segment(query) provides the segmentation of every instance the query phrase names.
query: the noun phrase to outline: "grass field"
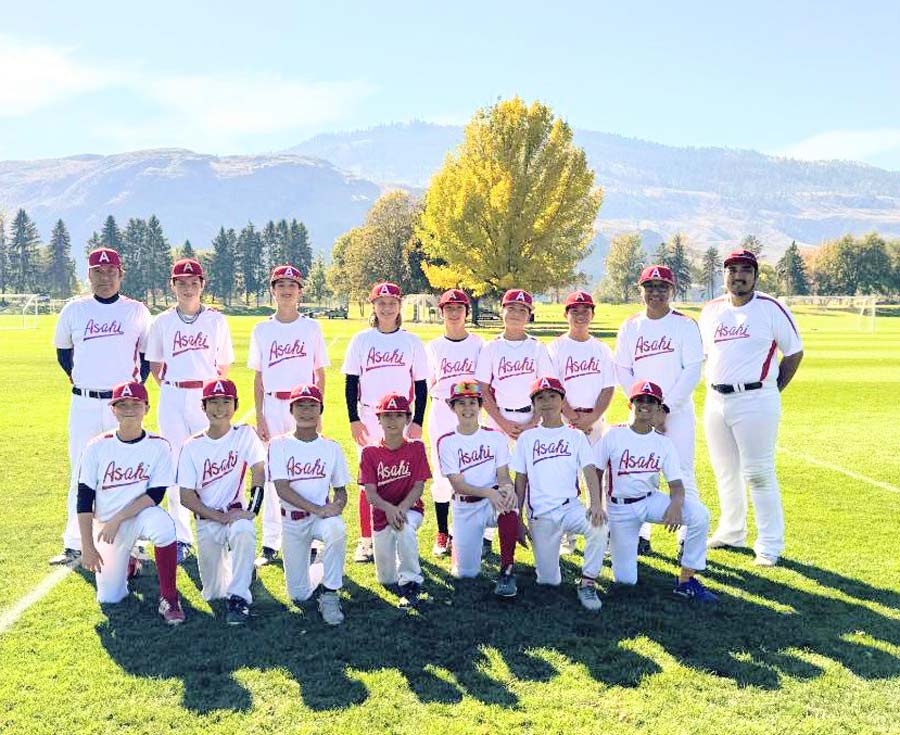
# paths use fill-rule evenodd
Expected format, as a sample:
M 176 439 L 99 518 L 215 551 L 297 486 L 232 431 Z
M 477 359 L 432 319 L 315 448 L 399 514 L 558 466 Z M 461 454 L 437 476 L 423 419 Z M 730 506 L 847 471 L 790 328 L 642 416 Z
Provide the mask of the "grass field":
M 266 567 L 254 589 L 258 617 L 246 629 L 225 628 L 220 605 L 203 602 L 194 561 L 178 572 L 188 622 L 169 630 L 155 616 L 156 578 L 151 568 L 126 603 L 99 610 L 90 576 L 72 572 L 0 634 L 0 733 L 365 733 L 766 733 L 900 733 L 900 430 L 890 408 L 900 386 L 900 319 L 879 317 L 875 334 L 858 331 L 855 317 L 798 314 L 807 356 L 785 397 L 778 460 L 789 534 L 782 565 L 770 571 L 755 568 L 750 553 L 712 551 L 705 579 L 722 599 L 716 609 L 699 609 L 670 597 L 675 541 L 659 529 L 654 536 L 655 555 L 642 563 L 638 587 L 619 591 L 604 576 L 604 608 L 598 617 L 581 610 L 570 583 L 555 591 L 535 587 L 529 553 L 519 553 L 520 598 L 504 605 L 490 594 L 496 556 L 485 577 L 460 583 L 449 576 L 449 561 L 429 557 L 435 519 L 429 514 L 420 536 L 429 602 L 409 616 L 395 608 L 396 598 L 376 585 L 372 567 L 348 564 L 344 594 L 345 626 L 327 629 L 313 607 L 298 611 L 287 600 L 280 567 Z M 65 431 L 69 392 L 51 346 L 54 317 L 42 317 L 38 330 L 0 332 L 0 469 L 4 498 L 0 522 L 0 617 L 50 574 L 46 559 L 59 550 L 68 473 Z M 322 322 L 332 361 L 324 429 L 355 459 L 345 418 L 339 366 L 348 339 L 362 322 Z M 697 450 L 698 482 L 715 517 L 718 505 L 701 430 Z M 596 333 L 611 344 L 618 323 L 633 307 L 601 308 Z M 230 318 L 239 364 L 245 362 L 250 329 L 259 317 Z M 544 308 L 534 329 L 545 340 L 563 329 L 559 309 Z M 232 373 L 244 398 L 239 416 L 251 408 L 251 374 L 239 365 Z M 578 556 L 564 561 L 567 582 L 576 579 Z M 357 535 L 356 513 L 347 511 L 351 549 Z M 613 418 L 625 416 L 624 399 L 615 397 Z M 425 339 L 438 333 L 438 327 L 416 328 Z

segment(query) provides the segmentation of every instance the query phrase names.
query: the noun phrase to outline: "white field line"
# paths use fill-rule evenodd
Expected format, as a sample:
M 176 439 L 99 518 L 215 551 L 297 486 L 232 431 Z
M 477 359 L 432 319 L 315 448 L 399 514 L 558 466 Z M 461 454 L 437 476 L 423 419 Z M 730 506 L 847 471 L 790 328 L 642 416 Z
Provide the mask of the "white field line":
M 836 472 L 850 478 L 887 491 L 896 493 L 900 493 L 900 487 L 892 484 L 874 479 L 847 469 L 841 466 L 820 460 L 806 454 L 781 447 L 777 447 L 779 451 L 802 460 L 810 464 Z
M 72 571 L 71 567 L 63 566 L 50 573 L 37 585 L 11 607 L 0 614 L 0 634 L 7 632 L 21 617 L 30 607 L 42 599 Z

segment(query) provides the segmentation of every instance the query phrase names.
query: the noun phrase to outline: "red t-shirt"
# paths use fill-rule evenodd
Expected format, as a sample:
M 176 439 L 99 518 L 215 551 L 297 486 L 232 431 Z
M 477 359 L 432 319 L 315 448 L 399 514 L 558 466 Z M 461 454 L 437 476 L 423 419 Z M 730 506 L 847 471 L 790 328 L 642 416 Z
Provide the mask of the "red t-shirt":
M 421 441 L 405 441 L 399 448 L 392 450 L 385 446 L 383 442 L 377 446 L 368 446 L 363 448 L 360 463 L 359 484 L 374 484 L 379 496 L 392 504 L 396 505 L 403 501 L 413 489 L 415 482 L 431 479 L 431 474 L 424 445 Z M 373 525 L 376 532 L 388 526 L 385 512 L 373 507 Z M 411 509 L 424 514 L 424 506 L 420 497 Z

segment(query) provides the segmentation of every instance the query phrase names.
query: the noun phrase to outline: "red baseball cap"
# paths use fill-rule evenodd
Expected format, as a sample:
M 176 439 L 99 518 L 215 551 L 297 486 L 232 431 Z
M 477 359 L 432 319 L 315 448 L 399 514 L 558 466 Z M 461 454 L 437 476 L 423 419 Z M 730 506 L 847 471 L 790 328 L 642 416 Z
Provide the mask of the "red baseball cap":
M 384 296 L 393 297 L 401 301 L 402 296 L 400 287 L 397 284 L 389 282 L 381 282 L 375 284 L 371 289 L 369 297 L 369 303 L 373 302 L 379 298 Z
M 110 405 L 113 405 L 121 401 L 130 399 L 143 401 L 144 403 L 149 405 L 148 393 L 144 385 L 136 381 L 130 381 L 117 384 L 113 387 Z
M 477 381 L 462 381 L 453 384 L 451 387 L 449 397 L 446 399 L 448 404 L 452 405 L 455 400 L 463 398 L 472 398 L 483 399 L 483 395 L 481 387 Z
M 641 272 L 638 282 L 639 285 L 649 281 L 661 281 L 674 286 L 675 282 L 674 274 L 669 267 L 662 265 L 647 265 Z
M 375 410 L 376 415 L 391 413 L 400 413 L 411 414 L 409 400 L 404 396 L 398 393 L 388 393 L 381 398 Z
M 312 384 L 300 384 L 291 389 L 290 400 L 290 406 L 299 401 L 304 400 L 309 400 L 314 401 L 322 405 L 323 403 L 323 397 L 319 388 Z
M 758 261 L 756 255 L 751 251 L 744 249 L 739 249 L 741 250 L 732 251 L 724 261 L 723 266 L 726 267 L 733 264 L 742 263 L 748 263 L 758 270 Z
M 202 389 L 202 400 L 217 397 L 229 397 L 238 400 L 236 384 L 230 380 L 221 378 L 210 380 L 205 382 Z
M 470 306 L 470 301 L 467 295 L 460 289 L 449 289 L 442 294 L 438 302 L 438 308 L 442 308 L 448 304 L 458 304 L 467 306 Z
M 565 307 L 564 311 L 568 311 L 572 307 L 580 305 L 585 305 L 589 306 L 593 309 L 595 305 L 591 295 L 587 292 L 583 291 L 576 291 L 568 294 L 565 300 Z
M 532 382 L 530 390 L 530 398 L 533 399 L 536 394 L 548 390 L 557 392 L 560 396 L 564 397 L 566 393 L 565 389 L 562 384 L 557 378 L 549 376 L 539 378 Z
M 529 308 L 529 310 L 533 310 L 533 299 L 532 294 L 522 289 L 511 289 L 506 291 L 502 298 L 501 307 L 504 307 L 511 304 L 521 304 Z
M 173 264 L 171 275 L 172 279 L 180 278 L 197 277 L 204 280 L 204 273 L 201 265 L 197 260 L 191 259 L 180 259 Z
M 299 269 L 289 264 L 280 265 L 273 268 L 270 279 L 270 285 L 273 285 L 276 281 L 285 279 L 288 280 L 292 280 L 302 286 L 302 275 Z
M 655 383 L 645 380 L 634 382 L 629 392 L 629 402 L 633 401 L 636 397 L 643 395 L 651 396 L 656 399 L 662 404 L 663 402 L 663 393 L 661 387 Z
M 101 247 L 91 251 L 88 256 L 88 269 L 97 268 L 107 265 L 111 265 L 121 267 L 121 260 L 118 252 L 111 248 L 105 247 Z

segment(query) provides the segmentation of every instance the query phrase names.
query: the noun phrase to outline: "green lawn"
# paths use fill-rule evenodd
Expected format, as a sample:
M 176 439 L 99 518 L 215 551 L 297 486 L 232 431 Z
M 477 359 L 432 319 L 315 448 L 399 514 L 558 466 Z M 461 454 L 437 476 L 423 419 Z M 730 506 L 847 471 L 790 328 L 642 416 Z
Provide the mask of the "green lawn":
M 221 623 L 221 606 L 204 603 L 194 562 L 178 573 L 188 621 L 178 629 L 166 629 L 155 615 L 156 581 L 152 566 L 128 602 L 100 611 L 89 576 L 73 572 L 0 637 L 0 733 L 208 733 L 513 733 L 849 733 L 900 732 L 900 496 L 900 429 L 886 408 L 900 386 L 900 319 L 879 316 L 876 333 L 859 332 L 856 317 L 798 314 L 807 356 L 785 397 L 778 467 L 789 525 L 784 563 L 772 570 L 758 570 L 747 553 L 713 551 L 705 578 L 722 599 L 716 609 L 700 609 L 671 598 L 674 540 L 660 529 L 654 533 L 655 555 L 643 563 L 635 590 L 614 589 L 606 576 L 600 616 L 582 611 L 569 584 L 554 591 L 535 587 L 528 553 L 520 553 L 520 597 L 511 605 L 494 600 L 490 576 L 461 583 L 448 576 L 449 561 L 429 557 L 435 521 L 429 512 L 420 537 L 430 599 L 417 614 L 397 611 L 394 596 L 377 586 L 371 566 L 347 565 L 344 627 L 327 629 L 313 607 L 298 611 L 287 601 L 280 567 L 266 567 L 254 589 L 257 617 L 247 629 L 228 629 Z M 59 549 L 68 471 L 65 432 L 69 391 L 52 353 L 53 316 L 32 331 L 0 331 L 0 464 L 6 501 L 0 524 L 0 615 L 39 583 L 50 572 L 45 560 Z M 342 442 L 351 465 L 355 458 L 345 419 L 340 362 L 348 339 L 362 321 L 322 322 L 331 357 L 324 431 Z M 718 505 L 701 430 L 697 450 L 698 482 L 714 516 Z M 597 334 L 612 344 L 617 325 L 634 306 L 598 309 Z M 244 363 L 251 327 L 260 317 L 232 317 L 230 321 L 240 362 Z M 546 340 L 563 328 L 559 307 L 543 307 L 534 331 Z M 237 415 L 251 409 L 251 374 L 240 365 L 232 373 L 245 400 Z M 352 546 L 357 535 L 356 511 L 346 512 Z M 578 557 L 565 561 L 566 580 L 575 581 Z M 625 401 L 617 395 L 612 417 L 624 418 Z M 432 325 L 413 330 L 428 338 L 440 330 Z

